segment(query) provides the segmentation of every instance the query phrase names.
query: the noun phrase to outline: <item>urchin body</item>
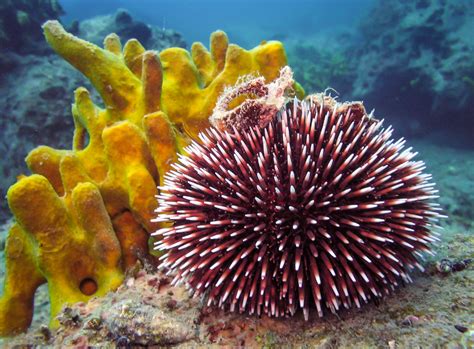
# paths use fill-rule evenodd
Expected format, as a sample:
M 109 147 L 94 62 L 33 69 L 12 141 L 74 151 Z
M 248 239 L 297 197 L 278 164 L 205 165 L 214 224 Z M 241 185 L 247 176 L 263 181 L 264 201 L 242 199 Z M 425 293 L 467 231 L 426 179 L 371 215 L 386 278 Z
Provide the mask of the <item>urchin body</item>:
M 404 140 L 392 141 L 390 128 L 383 131 L 380 122 L 367 115 L 361 105 L 324 105 L 324 97 L 319 104 L 312 100 L 288 103 L 265 127 L 251 126 L 247 129 L 223 131 L 212 128 L 200 135 L 201 143 L 193 142 L 168 176 L 159 198 L 158 221 L 171 221 L 173 226 L 157 231 L 162 238 L 155 248 L 165 251 L 164 265 L 177 274 L 175 281 L 186 280 L 196 294 L 206 293 L 208 302 L 233 311 L 280 316 L 292 315 L 301 307 L 307 319 L 310 308 L 315 307 L 320 317 L 328 310 L 334 313 L 342 307 L 348 308 L 387 294 L 402 281 L 409 281 L 408 271 L 418 264 L 416 255 L 429 250 L 429 244 L 434 238 L 430 232 L 439 215 L 437 205 L 430 202 L 435 193 L 429 175 L 422 173 L 425 164 L 421 161 L 412 161 L 416 154 L 403 148 Z

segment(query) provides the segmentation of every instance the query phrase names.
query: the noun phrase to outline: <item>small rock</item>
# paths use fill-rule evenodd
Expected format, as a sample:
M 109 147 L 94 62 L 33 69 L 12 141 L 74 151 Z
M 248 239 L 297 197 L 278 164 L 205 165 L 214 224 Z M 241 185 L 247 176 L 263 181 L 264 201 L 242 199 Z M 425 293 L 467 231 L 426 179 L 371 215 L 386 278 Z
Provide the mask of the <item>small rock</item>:
M 437 271 L 442 274 L 449 274 L 452 270 L 452 266 L 453 266 L 452 262 L 448 259 L 442 259 L 441 261 L 437 262 L 436 267 Z
M 160 284 L 158 279 L 159 278 L 155 277 L 150 279 L 147 281 L 148 286 L 152 286 L 150 287 L 155 288 L 159 289 Z
M 70 307 L 65 307 L 58 317 L 57 317 L 60 324 L 67 326 L 75 327 L 79 326 L 82 321 L 80 316 L 78 310 Z
M 122 336 L 118 338 L 116 342 L 117 347 L 126 347 L 130 345 L 130 340 L 129 338 L 125 336 Z
M 411 315 L 407 315 L 401 323 L 402 326 L 408 327 L 416 325 L 420 320 L 417 316 Z
M 456 175 L 457 173 L 458 172 L 456 167 L 451 165 L 449 167 L 448 165 L 447 171 L 449 175 Z
M 46 342 L 50 340 L 51 338 L 51 332 L 47 325 L 41 325 L 39 329 L 39 332 L 43 338 Z
M 176 309 L 177 307 L 177 301 L 173 299 L 169 299 L 166 303 L 166 307 L 171 311 Z
M 461 271 L 465 269 L 469 264 L 471 261 L 471 259 L 467 259 L 457 262 L 455 262 L 452 266 L 452 271 L 455 272 Z
M 115 20 L 116 24 L 121 25 L 128 25 L 132 23 L 134 21 L 133 20 L 129 12 L 124 9 L 118 9 L 115 15 Z
M 126 283 L 127 287 L 131 288 L 134 284 L 134 280 L 133 278 L 129 278 Z
M 468 331 L 468 327 L 461 325 L 457 324 L 453 326 L 459 331 L 459 332 L 464 333 Z
M 96 330 L 100 329 L 102 325 L 102 320 L 99 318 L 95 317 L 90 319 L 85 323 L 83 328 L 85 329 Z

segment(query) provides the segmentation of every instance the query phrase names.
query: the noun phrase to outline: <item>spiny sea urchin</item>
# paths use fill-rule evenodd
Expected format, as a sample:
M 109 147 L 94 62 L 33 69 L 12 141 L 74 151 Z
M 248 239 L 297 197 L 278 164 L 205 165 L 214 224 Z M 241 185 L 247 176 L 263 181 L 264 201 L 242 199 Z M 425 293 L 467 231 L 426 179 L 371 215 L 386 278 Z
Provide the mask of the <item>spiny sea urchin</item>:
M 423 174 L 423 161 L 412 161 L 416 154 L 409 149 L 403 150 L 404 140 L 391 141 L 392 128 L 382 129 L 381 122 L 367 115 L 361 102 L 337 104 L 334 99 L 323 95 L 312 95 L 305 101 L 290 101 L 263 128 L 255 123 L 247 128 L 223 130 L 211 128 L 200 135 L 201 143 L 193 142 L 168 175 L 159 198 L 158 221 L 170 221 L 174 224 L 157 232 L 162 238 L 155 248 L 166 251 L 164 265 L 177 274 L 174 282 L 185 279 L 197 295 L 207 292 L 208 302 L 235 311 L 279 316 L 292 315 L 301 307 L 307 320 L 312 303 L 316 306 L 319 316 L 327 309 L 334 313 L 342 306 L 348 308 L 387 294 L 401 281 L 410 281 L 407 271 L 415 266 L 422 268 L 415 257 L 429 250 L 428 243 L 436 239 L 430 232 L 440 215 L 438 205 L 429 201 L 436 197 L 429 174 Z

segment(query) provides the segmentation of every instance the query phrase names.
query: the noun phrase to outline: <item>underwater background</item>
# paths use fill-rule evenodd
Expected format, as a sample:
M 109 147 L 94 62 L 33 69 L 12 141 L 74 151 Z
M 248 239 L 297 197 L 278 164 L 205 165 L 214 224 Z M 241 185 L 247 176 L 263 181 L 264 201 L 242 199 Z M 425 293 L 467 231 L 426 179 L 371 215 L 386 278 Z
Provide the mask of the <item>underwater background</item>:
M 434 248 L 437 256 L 426 258 L 426 273 L 414 273 L 414 282 L 378 305 L 342 315 L 345 321 L 334 318 L 309 326 L 299 319 L 295 322 L 302 330 L 295 332 L 291 324 L 272 322 L 261 324 L 252 319 L 246 325 L 242 319 L 232 318 L 233 328 L 213 324 L 213 332 L 200 343 L 240 345 L 234 338 L 245 339 L 250 346 L 311 345 L 327 348 L 350 347 L 386 347 L 395 348 L 473 345 L 474 318 L 474 219 L 474 0 L 344 0 L 286 1 L 278 0 L 206 1 L 178 0 L 0 0 L 0 126 L 0 195 L 0 287 L 3 287 L 5 242 L 12 219 L 6 199 L 7 190 L 20 176 L 29 172 L 24 160 L 29 151 L 41 144 L 59 149 L 70 148 L 74 126 L 71 110 L 75 88 L 85 86 L 97 105 L 104 105 L 88 80 L 53 52 L 44 39 L 41 26 L 47 19 L 58 19 L 69 33 L 101 46 L 108 33 L 117 33 L 124 44 L 130 38 L 137 38 L 146 49 L 160 51 L 170 47 L 191 48 L 192 42 L 200 41 L 209 48 L 209 34 L 218 29 L 226 32 L 231 42 L 249 50 L 264 41 L 277 40 L 284 44 L 289 65 L 307 94 L 326 91 L 341 101 L 363 101 L 367 111 L 374 109 L 376 119 L 384 119 L 384 126 L 393 125 L 395 138 L 404 137 L 425 162 L 439 189 L 439 201 L 449 218 L 444 220 L 441 241 Z M 36 294 L 34 322 L 30 333 L 10 343 L 21 344 L 44 340 L 50 344 L 58 345 L 54 336 L 43 327 L 48 321 L 48 290 L 43 285 Z M 75 325 L 65 320 L 61 339 L 72 345 L 80 344 L 83 336 L 92 336 L 75 330 Z M 177 343 L 194 345 L 187 332 Z M 133 291 L 114 299 L 134 297 Z M 110 338 L 101 344 L 117 343 L 117 338 Z M 188 326 L 188 317 L 181 325 Z M 249 336 L 249 326 L 255 334 Z

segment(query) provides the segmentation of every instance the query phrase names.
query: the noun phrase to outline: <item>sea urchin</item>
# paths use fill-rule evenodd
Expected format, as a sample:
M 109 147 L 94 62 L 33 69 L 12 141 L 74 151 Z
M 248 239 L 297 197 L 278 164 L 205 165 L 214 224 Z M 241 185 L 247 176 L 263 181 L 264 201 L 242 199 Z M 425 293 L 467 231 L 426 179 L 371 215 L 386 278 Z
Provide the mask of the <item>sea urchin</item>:
M 233 311 L 280 316 L 293 315 L 298 308 L 302 309 L 307 320 L 310 307 L 315 306 L 320 317 L 327 309 L 334 313 L 342 307 L 348 308 L 386 295 L 401 282 L 411 281 L 407 272 L 415 266 L 422 268 L 417 259 L 423 251 L 429 251 L 429 243 L 436 239 L 430 231 L 440 216 L 438 205 L 430 202 L 436 192 L 428 174 L 423 174 L 423 161 L 412 161 L 416 154 L 409 149 L 403 150 L 404 140 L 391 141 L 392 128 L 382 129 L 381 122 L 366 114 L 361 102 L 337 104 L 334 99 L 321 94 L 311 96 L 304 101 L 293 100 L 287 103 L 264 128 L 256 124 L 245 129 L 221 130 L 212 127 L 200 135 L 201 143 L 193 142 L 168 175 L 159 198 L 158 221 L 172 221 L 172 226 L 161 229 L 155 234 L 162 237 L 155 248 L 165 251 L 163 265 L 176 275 L 174 282 L 185 279 L 196 295 L 207 293 L 208 302 Z

